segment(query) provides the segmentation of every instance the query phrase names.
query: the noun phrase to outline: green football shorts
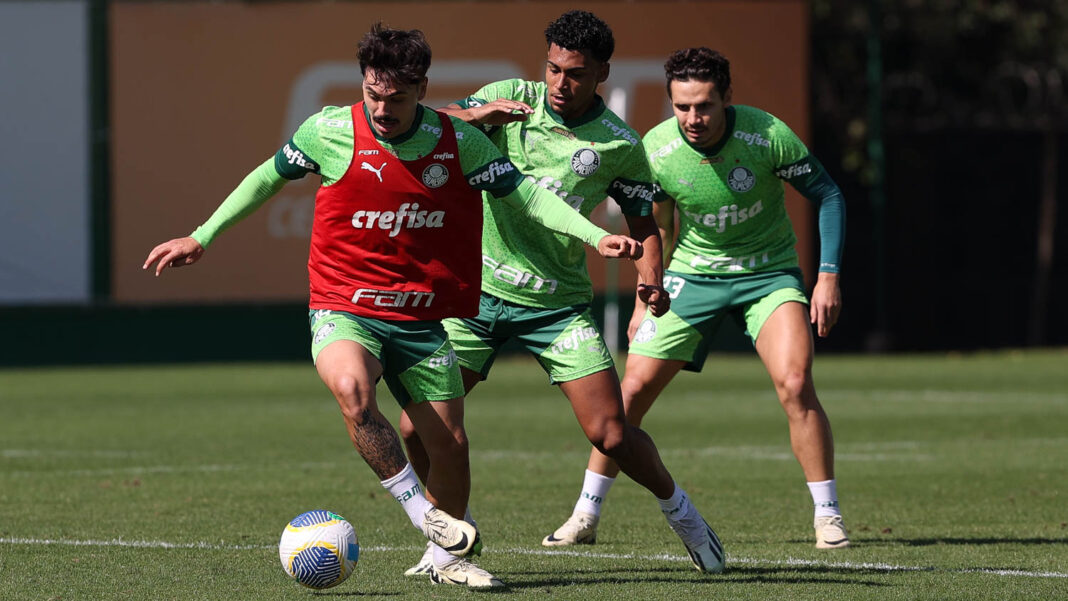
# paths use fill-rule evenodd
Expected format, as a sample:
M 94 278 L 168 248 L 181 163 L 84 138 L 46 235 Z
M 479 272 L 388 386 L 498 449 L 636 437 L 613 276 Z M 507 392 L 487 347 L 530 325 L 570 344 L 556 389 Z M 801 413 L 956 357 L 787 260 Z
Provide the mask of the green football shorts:
M 535 356 L 550 378 L 551 383 L 571 381 L 614 366 L 614 361 L 586 305 L 554 309 L 535 308 L 517 304 L 483 293 L 480 298 L 479 313 L 475 318 L 448 318 L 443 323 L 461 366 L 481 374 L 482 380 L 486 378 L 501 348 L 510 340 L 515 340 Z
M 750 337 L 754 344 L 763 325 L 775 309 L 788 301 L 808 304 L 800 269 L 792 269 L 726 277 L 665 272 L 664 285 L 671 298 L 671 310 L 660 318 L 653 317 L 648 311 L 629 345 L 629 353 L 661 359 L 688 361 L 684 369 L 700 372 L 708 352 L 710 341 L 725 317 L 730 316 Z
M 389 389 L 402 408 L 410 402 L 438 401 L 464 397 L 464 387 L 455 354 L 440 321 L 393 321 L 368 318 L 340 311 L 314 310 L 308 312 L 312 336 L 312 356 L 314 361 L 325 347 L 338 340 L 348 340 L 358 343 L 379 360 L 383 367 L 383 376 Z

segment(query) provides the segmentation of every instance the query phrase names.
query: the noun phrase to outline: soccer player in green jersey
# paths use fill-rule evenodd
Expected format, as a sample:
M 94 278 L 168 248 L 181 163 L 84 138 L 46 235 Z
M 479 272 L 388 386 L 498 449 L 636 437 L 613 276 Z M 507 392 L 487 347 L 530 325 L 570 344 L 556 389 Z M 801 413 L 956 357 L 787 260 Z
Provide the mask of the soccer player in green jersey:
M 487 376 L 502 345 L 514 339 L 535 356 L 554 384 L 566 395 L 589 441 L 619 464 L 625 473 L 656 496 L 671 528 L 681 537 L 698 571 L 719 572 L 724 568 L 722 547 L 716 535 L 666 469 L 650 436 L 626 422 L 618 377 L 612 358 L 588 308 L 593 295 L 582 247 L 544 228 L 530 227 L 519 214 L 498 204 L 484 204 L 482 300 L 478 317 L 445 320 L 468 391 Z M 654 188 L 643 145 L 634 130 L 605 106 L 596 89 L 608 76 L 614 41 L 610 27 L 588 11 L 569 11 L 550 24 L 545 32 L 548 49 L 544 83 L 514 79 L 492 83 L 445 110 L 485 129 L 492 140 L 526 175 L 530 182 L 553 192 L 584 216 L 610 196 L 621 207 L 633 237 L 643 242 L 645 254 L 636 264 L 643 284 L 637 292 L 653 314 L 664 314 L 669 303 L 663 290 L 659 232 L 651 213 Z M 425 463 L 420 437 L 403 415 L 401 429 L 413 465 L 422 476 Z M 544 545 L 567 544 L 583 534 L 579 523 L 545 536 Z M 582 506 L 601 503 L 595 488 L 606 479 L 592 473 L 587 476 L 594 490 L 579 501 Z M 430 565 L 428 555 L 406 573 L 421 574 Z
M 419 105 L 426 92 L 431 53 L 422 32 L 389 29 L 377 24 L 358 45 L 364 101 L 349 107 L 327 107 L 306 121 L 283 148 L 252 172 L 194 234 L 160 244 L 150 252 L 143 268 L 154 265 L 157 277 L 167 268 L 196 263 L 217 235 L 258 208 L 288 182 L 313 172 L 323 180 L 316 198 L 309 267 L 312 356 L 320 377 L 337 400 L 354 447 L 433 548 L 433 581 L 478 588 L 499 587 L 501 581 L 465 558 L 481 550 L 477 528 L 463 520 L 470 492 L 468 444 L 463 425 L 463 383 L 440 318 L 476 314 L 479 291 L 479 229 L 483 204 L 511 204 L 529 224 L 532 220 L 595 245 L 604 256 L 639 257 L 640 244 L 624 236 L 611 236 L 579 215 L 554 195 L 525 181 L 522 175 L 478 129 Z M 382 377 L 419 432 L 430 459 L 424 495 L 395 431 L 377 407 L 375 386 Z
M 725 316 L 745 327 L 770 376 L 788 420 L 792 448 L 806 478 L 815 507 L 814 523 L 817 548 L 843 548 L 850 542 L 839 511 L 830 424 L 816 394 L 812 379 L 813 345 L 810 322 L 821 337 L 827 336 L 839 316 L 841 297 L 838 280 L 845 224 L 844 200 L 836 184 L 789 127 L 769 113 L 750 106 L 732 105 L 729 63 L 720 53 L 702 47 L 676 51 L 666 63 L 667 89 L 675 116 L 654 127 L 644 138 L 653 172 L 666 198 L 657 202 L 654 211 L 670 261 L 663 283 L 672 298 L 671 311 L 660 317 L 638 305 L 629 328 L 632 338 L 622 385 L 628 421 L 637 425 L 673 377 L 682 369 L 699 372 L 707 355 L 709 341 Z M 810 301 L 806 298 L 795 246 L 796 239 L 784 204 L 784 180 L 818 206 L 821 247 L 818 278 Z M 612 459 L 593 448 L 587 469 L 612 479 L 619 471 Z M 676 212 L 680 230 L 675 238 Z

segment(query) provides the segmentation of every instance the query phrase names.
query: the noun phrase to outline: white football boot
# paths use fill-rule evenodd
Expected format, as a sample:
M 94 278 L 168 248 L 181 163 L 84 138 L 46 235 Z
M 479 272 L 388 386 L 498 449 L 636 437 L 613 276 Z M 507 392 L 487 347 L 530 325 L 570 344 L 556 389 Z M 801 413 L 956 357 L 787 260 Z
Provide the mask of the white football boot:
M 564 524 L 551 534 L 545 537 L 542 542 L 542 546 L 561 546 L 583 544 L 594 544 L 596 540 L 596 530 L 599 520 L 599 516 L 584 512 L 575 511 Z
M 816 517 L 814 520 L 814 526 L 816 537 L 816 548 L 823 549 L 836 549 L 848 547 L 850 543 L 841 515 L 836 516 L 828 516 Z
M 495 588 L 504 587 L 503 582 L 488 572 L 467 559 L 461 558 L 445 565 L 440 566 L 432 564 L 430 575 L 432 581 L 437 584 L 449 584 L 478 589 Z
M 722 573 L 725 569 L 725 555 L 720 541 L 715 533 L 692 504 L 687 502 L 688 507 L 681 519 L 677 520 L 668 519 L 669 525 L 682 540 L 695 568 L 699 571 L 707 573 Z
M 405 576 L 426 576 L 430 575 L 434 567 L 433 560 L 433 543 L 427 541 L 426 549 L 419 562 L 404 572 Z
M 481 554 L 482 546 L 478 530 L 473 526 L 464 520 L 455 518 L 442 510 L 432 507 L 424 516 L 422 531 L 429 541 L 440 546 L 449 553 L 458 557 Z

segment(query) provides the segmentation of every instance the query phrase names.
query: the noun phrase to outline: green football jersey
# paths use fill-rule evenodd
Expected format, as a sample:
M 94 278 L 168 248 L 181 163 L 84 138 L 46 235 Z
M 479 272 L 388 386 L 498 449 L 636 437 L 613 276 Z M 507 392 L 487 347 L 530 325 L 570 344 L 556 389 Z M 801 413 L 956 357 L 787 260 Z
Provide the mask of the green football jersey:
M 643 144 L 634 130 L 605 106 L 599 96 L 594 107 L 575 120 L 566 122 L 547 105 L 545 83 L 512 79 L 489 84 L 457 104 L 465 108 L 504 98 L 528 103 L 535 111 L 525 120 L 487 129 L 487 135 L 529 181 L 554 193 L 586 217 L 610 195 L 625 215 L 650 215 L 654 188 Z M 594 295 L 586 266 L 586 253 L 581 243 L 538 226 L 533 226 L 513 208 L 502 203 L 484 203 L 482 291 L 509 301 L 531 307 L 556 308 L 589 302 Z
M 288 142 L 276 153 L 274 162 L 276 171 L 286 179 L 298 179 L 310 172 L 322 176 L 322 185 L 329 186 L 342 177 L 352 163 L 354 148 L 354 133 L 352 121 L 352 108 L 328 106 L 306 120 Z M 500 196 L 513 191 L 521 180 L 519 173 L 509 166 L 493 169 L 507 162 L 498 149 L 476 128 L 458 119 L 450 117 L 456 135 L 460 163 L 466 179 L 477 189 Z M 389 140 L 375 137 L 381 146 L 402 160 L 410 161 L 420 159 L 434 150 L 441 136 L 441 123 L 438 113 L 420 106 L 412 127 L 407 133 Z
M 667 196 L 675 199 L 680 229 L 668 269 L 683 273 L 723 275 L 749 273 L 795 267 L 799 264 L 795 248 L 796 238 L 785 206 L 783 180 L 806 175 L 811 171 L 808 149 L 789 127 L 771 114 L 753 107 L 737 105 L 727 108 L 726 130 L 722 140 L 712 148 L 699 149 L 690 145 L 673 117 L 654 127 L 643 137 L 656 182 Z

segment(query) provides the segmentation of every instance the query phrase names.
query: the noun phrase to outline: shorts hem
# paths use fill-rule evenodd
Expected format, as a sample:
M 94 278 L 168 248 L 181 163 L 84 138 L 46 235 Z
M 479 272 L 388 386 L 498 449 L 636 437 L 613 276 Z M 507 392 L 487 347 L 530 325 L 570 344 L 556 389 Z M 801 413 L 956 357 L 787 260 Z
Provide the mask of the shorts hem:
M 615 369 L 615 361 L 603 363 L 597 366 L 593 366 L 563 375 L 556 376 L 549 374 L 551 384 L 559 384 L 565 382 L 573 381 L 607 369 Z

